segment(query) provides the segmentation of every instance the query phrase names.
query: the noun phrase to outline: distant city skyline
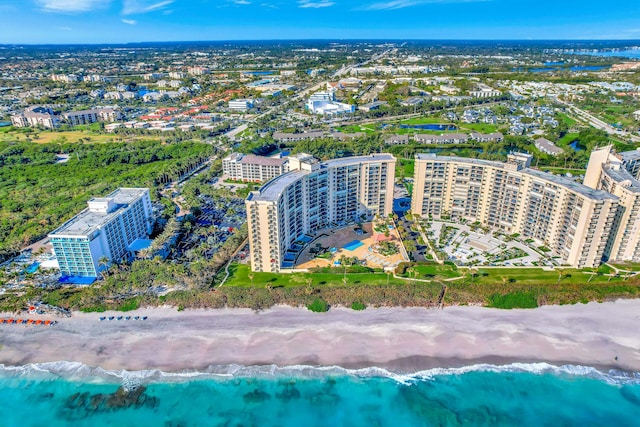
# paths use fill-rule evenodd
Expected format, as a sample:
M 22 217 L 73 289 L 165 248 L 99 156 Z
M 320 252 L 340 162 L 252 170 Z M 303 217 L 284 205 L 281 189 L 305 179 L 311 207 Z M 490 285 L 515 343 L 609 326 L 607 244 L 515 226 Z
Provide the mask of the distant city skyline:
M 568 0 L 562 1 L 538 0 L 307 0 L 0 0 L 0 13 L 4 17 L 0 37 L 0 44 L 75 43 L 113 43 L 165 41 L 324 39 L 527 39 L 608 40 L 640 38 L 640 2 L 633 0 L 619 0 L 607 7 L 601 2 L 593 0 Z

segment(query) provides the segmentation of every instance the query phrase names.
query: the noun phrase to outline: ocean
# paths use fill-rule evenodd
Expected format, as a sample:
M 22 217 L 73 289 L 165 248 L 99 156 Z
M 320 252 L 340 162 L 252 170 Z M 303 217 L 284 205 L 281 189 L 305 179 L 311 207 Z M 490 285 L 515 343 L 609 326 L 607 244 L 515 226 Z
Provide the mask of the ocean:
M 136 426 L 184 427 L 191 426 L 355 426 L 609 426 L 637 426 L 640 415 L 640 375 L 613 371 L 604 373 L 592 368 L 577 366 L 556 367 L 548 364 L 478 365 L 456 369 L 437 369 L 409 374 L 399 374 L 376 368 L 349 370 L 336 367 L 320 368 L 299 366 L 290 368 L 225 366 L 212 367 L 206 372 L 171 374 L 158 371 L 129 372 L 125 371 L 106 371 L 76 363 L 61 362 L 20 367 L 0 367 L 0 423 L 3 427 L 48 426 Z

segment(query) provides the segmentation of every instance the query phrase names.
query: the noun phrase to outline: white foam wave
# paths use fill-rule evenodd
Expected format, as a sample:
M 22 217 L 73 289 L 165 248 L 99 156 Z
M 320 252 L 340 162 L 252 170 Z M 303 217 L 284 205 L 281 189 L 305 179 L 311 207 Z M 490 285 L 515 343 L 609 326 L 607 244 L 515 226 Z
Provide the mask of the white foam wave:
M 349 369 L 338 366 L 318 366 L 298 365 L 281 367 L 274 365 L 254 366 L 232 365 L 216 365 L 202 371 L 167 372 L 159 370 L 142 370 L 138 371 L 114 370 L 105 370 L 99 367 L 93 367 L 77 362 L 60 361 L 19 366 L 7 366 L 0 364 L 0 378 L 15 377 L 48 380 L 62 379 L 87 383 L 116 383 L 128 388 L 134 388 L 143 384 L 160 383 L 187 382 L 197 380 L 216 379 L 221 380 L 233 378 L 306 378 L 310 379 L 343 376 L 366 378 L 388 378 L 404 385 L 411 385 L 421 381 L 430 381 L 443 376 L 463 375 L 472 372 L 492 372 L 499 373 L 512 372 L 521 373 L 565 375 L 591 378 L 613 384 L 625 384 L 640 385 L 640 373 L 636 372 L 632 373 L 615 370 L 604 372 L 592 367 L 577 365 L 567 365 L 557 366 L 546 363 L 514 363 L 506 365 L 478 364 L 456 368 L 438 368 L 409 373 L 394 372 L 380 367 L 370 367 L 358 369 Z

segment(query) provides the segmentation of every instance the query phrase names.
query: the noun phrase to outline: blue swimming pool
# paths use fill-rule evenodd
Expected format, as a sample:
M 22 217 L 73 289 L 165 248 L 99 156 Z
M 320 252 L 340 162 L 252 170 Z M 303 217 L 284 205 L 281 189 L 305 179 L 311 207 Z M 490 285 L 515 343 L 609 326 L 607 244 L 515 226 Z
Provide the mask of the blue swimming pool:
M 354 251 L 364 245 L 361 241 L 355 240 L 342 247 L 345 249 L 349 251 Z

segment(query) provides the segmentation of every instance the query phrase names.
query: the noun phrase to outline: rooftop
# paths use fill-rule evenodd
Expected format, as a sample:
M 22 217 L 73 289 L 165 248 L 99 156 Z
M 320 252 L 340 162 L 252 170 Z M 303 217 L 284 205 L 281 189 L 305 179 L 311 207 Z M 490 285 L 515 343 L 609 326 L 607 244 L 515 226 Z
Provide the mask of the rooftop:
M 619 153 L 618 154 L 623 161 L 635 161 L 640 160 L 640 149 L 635 150 Z
M 241 163 L 246 164 L 254 164 L 268 166 L 281 166 L 287 161 L 285 158 L 281 158 L 265 157 L 253 155 L 247 155 L 242 157 Z
M 619 169 L 615 169 L 607 166 L 604 167 L 604 172 L 608 175 L 620 185 L 624 187 L 633 192 L 640 192 L 640 182 L 633 177 L 627 170 L 623 168 Z
M 279 176 L 269 181 L 258 191 L 250 193 L 247 200 L 254 201 L 271 201 L 269 202 L 277 201 L 280 196 L 288 186 L 310 173 L 309 171 L 297 170 Z
M 310 171 L 304 170 L 295 170 L 279 176 L 269 181 L 258 191 L 250 193 L 247 200 L 252 201 L 263 201 L 272 202 L 277 200 L 287 187 L 310 173 Z M 349 157 L 336 159 L 321 163 L 321 169 L 336 167 L 355 165 L 365 163 L 388 162 L 397 160 L 390 154 L 382 153 L 384 154 L 374 154 L 367 156 Z M 307 154 L 301 153 L 300 156 L 306 159 Z
M 103 198 L 92 198 L 88 203 L 103 202 L 111 199 L 118 208 L 108 213 L 91 210 L 87 208 L 55 230 L 49 235 L 52 237 L 63 237 L 67 236 L 78 237 L 87 236 L 99 229 L 121 213 L 126 208 L 145 194 L 149 190 L 145 188 L 121 188 Z

